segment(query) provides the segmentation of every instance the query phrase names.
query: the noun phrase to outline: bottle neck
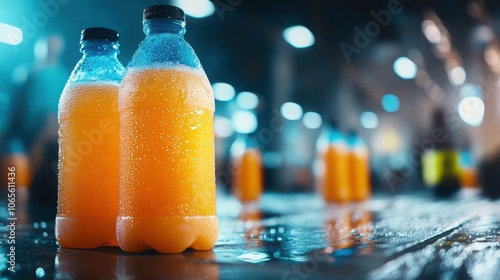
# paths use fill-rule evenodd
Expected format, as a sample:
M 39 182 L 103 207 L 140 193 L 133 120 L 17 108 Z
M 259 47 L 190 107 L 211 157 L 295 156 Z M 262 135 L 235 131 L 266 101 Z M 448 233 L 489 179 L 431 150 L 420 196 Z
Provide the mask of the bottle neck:
M 110 41 L 99 39 L 90 39 L 81 43 L 80 52 L 84 54 L 84 56 L 104 56 L 102 55 L 114 56 L 116 57 L 119 53 L 119 43 L 114 41 Z
M 165 33 L 175 34 L 181 36 L 185 35 L 186 29 L 186 25 L 184 21 L 174 19 L 166 18 L 157 18 L 153 19 L 144 20 L 143 25 L 144 26 L 143 30 L 146 35 Z

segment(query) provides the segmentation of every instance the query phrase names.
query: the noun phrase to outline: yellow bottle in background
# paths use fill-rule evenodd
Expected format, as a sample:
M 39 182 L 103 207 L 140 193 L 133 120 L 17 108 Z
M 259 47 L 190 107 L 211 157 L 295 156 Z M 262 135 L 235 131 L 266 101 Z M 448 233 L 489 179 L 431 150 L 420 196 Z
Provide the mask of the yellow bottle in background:
M 455 148 L 453 134 L 446 124 L 444 116 L 444 109 L 439 108 L 434 112 L 433 119 L 433 128 L 431 133 L 440 132 L 442 137 L 433 137 L 432 139 L 437 141 L 433 142 L 434 146 L 426 150 L 422 156 L 423 182 L 429 187 L 433 188 L 435 195 L 440 196 L 451 196 L 460 189 L 460 155 L 458 149 Z

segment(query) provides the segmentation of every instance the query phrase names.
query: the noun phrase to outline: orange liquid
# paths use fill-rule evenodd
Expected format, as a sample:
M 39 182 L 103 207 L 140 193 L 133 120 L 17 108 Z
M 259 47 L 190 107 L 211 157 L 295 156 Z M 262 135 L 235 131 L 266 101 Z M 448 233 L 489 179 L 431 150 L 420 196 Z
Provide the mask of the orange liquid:
M 370 171 L 369 166 L 369 155 L 367 149 L 357 149 L 349 152 L 349 169 L 351 188 L 352 200 L 357 201 L 363 201 L 367 199 L 371 196 Z
M 58 212 L 56 220 L 56 237 L 60 246 L 71 248 L 95 248 L 101 246 L 118 246 L 116 239 L 116 219 L 118 212 L 118 188 L 119 184 L 118 169 L 118 121 L 117 102 L 118 86 L 110 84 L 77 84 L 66 88 L 61 97 L 59 105 L 59 174 L 58 197 Z
M 462 186 L 465 188 L 477 188 L 478 186 L 478 178 L 476 169 L 472 168 L 462 168 L 460 172 L 460 177 Z
M 260 151 L 256 149 L 247 149 L 240 158 L 235 160 L 237 167 L 234 171 L 233 176 L 233 192 L 240 202 L 254 202 L 259 200 L 262 194 L 263 190 L 262 160 Z
M 218 219 L 216 215 L 215 160 L 213 120 L 214 108 L 214 99 L 209 81 L 201 70 L 176 68 L 165 69 L 132 70 L 125 75 L 119 96 L 120 132 L 120 200 L 119 217 L 117 221 L 117 236 L 121 249 L 130 252 L 139 252 L 149 249 L 154 249 L 163 253 L 179 253 L 189 247 L 199 250 L 209 250 L 214 246 L 218 235 Z
M 16 211 L 17 225 L 26 225 L 29 221 L 28 208 L 27 202 L 29 199 L 29 189 L 31 182 L 31 170 L 27 154 L 20 152 L 5 155 L 2 161 L 2 185 L 5 186 L 6 191 L 9 191 L 9 186 L 15 187 Z M 9 171 L 9 167 L 16 167 L 13 172 Z
M 324 165 L 324 172 L 321 187 L 321 192 L 323 197 L 326 202 L 334 202 L 341 203 L 348 202 L 351 197 L 351 192 L 349 186 L 348 161 L 348 152 L 347 147 L 340 145 L 330 144 L 322 156 Z
M 2 185 L 7 188 L 11 180 L 14 182 L 17 190 L 16 193 L 16 201 L 26 202 L 28 199 L 28 189 L 31 184 L 31 170 L 28 155 L 21 153 L 17 153 L 13 154 L 8 154 L 4 156 L 2 166 Z M 16 168 L 14 172 L 9 171 L 8 167 L 14 167 Z M 9 173 L 15 173 L 14 177 L 11 176 L 9 177 Z M 9 178 L 12 178 L 10 181 Z

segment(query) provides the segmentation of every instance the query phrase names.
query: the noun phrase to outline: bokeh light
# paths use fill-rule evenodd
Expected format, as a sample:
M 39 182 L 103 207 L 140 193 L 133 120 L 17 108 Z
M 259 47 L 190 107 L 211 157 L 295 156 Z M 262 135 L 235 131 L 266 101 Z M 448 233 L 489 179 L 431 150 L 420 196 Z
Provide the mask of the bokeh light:
M 249 110 L 254 109 L 258 106 L 259 102 L 259 99 L 257 95 L 251 92 L 246 92 L 246 91 L 238 94 L 237 98 L 236 96 L 236 101 L 239 106 L 243 109 L 247 109 Z
M 225 117 L 216 115 L 214 118 L 214 131 L 216 136 L 221 137 L 223 138 L 232 136 L 234 132 L 232 126 L 231 120 Z
M 393 69 L 394 71 L 400 78 L 405 79 L 411 79 L 415 78 L 416 75 L 418 70 L 416 64 L 408 58 L 406 57 L 400 57 L 395 60 L 395 61 L 393 65 Z
M 455 67 L 450 70 L 448 75 L 451 83 L 454 85 L 458 86 L 463 85 L 466 79 L 466 73 L 464 69 L 462 67 L 458 66 L 456 67 Z
M 234 87 L 229 84 L 225 83 L 216 83 L 212 85 L 212 87 L 214 92 L 214 96 L 216 100 L 223 101 L 229 101 L 233 99 L 235 95 L 235 91 Z
M 175 0 L 174 5 L 184 10 L 185 14 L 192 17 L 197 18 L 202 18 L 207 17 L 215 13 L 215 7 L 214 5 L 211 1 L 207 0 L 188 0 L 190 1 L 182 0 Z
M 297 25 L 299 26 L 294 26 L 287 28 L 283 31 L 283 36 L 286 41 L 291 45 L 296 48 L 304 48 L 312 46 L 315 42 L 315 40 L 314 36 L 310 30 L 303 26 Z
M 395 112 L 399 110 L 400 103 L 399 99 L 396 95 L 392 94 L 387 94 L 385 95 L 384 95 L 381 101 L 383 109 L 388 112 Z
M 238 111 L 233 114 L 232 119 L 232 123 L 234 131 L 245 134 L 253 133 L 257 128 L 258 124 L 257 119 L 255 114 L 249 111 Z
M 379 121 L 377 116 L 374 112 L 368 111 L 364 111 L 360 116 L 360 122 L 362 126 L 363 127 L 367 129 L 372 129 L 377 127 Z
M 485 106 L 483 100 L 476 96 L 469 96 L 471 97 L 466 97 L 461 100 L 458 106 L 458 112 L 461 119 L 466 123 L 472 126 L 478 126 L 482 123 L 484 115 L 485 110 Z
M 297 120 L 301 118 L 303 114 L 303 110 L 301 106 L 299 104 L 292 102 L 287 102 L 283 104 L 282 105 L 280 109 L 281 114 L 285 119 L 290 120 Z
M 322 126 L 322 119 L 321 115 L 315 112 L 307 112 L 303 115 L 303 119 L 302 119 L 304 126 L 310 129 L 316 129 Z

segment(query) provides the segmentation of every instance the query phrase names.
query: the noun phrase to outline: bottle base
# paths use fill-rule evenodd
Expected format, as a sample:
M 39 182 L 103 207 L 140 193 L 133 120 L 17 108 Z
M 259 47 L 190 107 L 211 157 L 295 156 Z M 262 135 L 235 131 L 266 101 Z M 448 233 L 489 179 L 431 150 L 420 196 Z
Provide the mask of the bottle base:
M 131 217 L 118 217 L 117 222 L 117 236 L 118 242 L 122 250 L 128 252 L 142 252 L 149 249 L 153 249 L 161 253 L 180 253 L 186 249 L 191 248 L 197 250 L 210 250 L 216 243 L 218 236 L 218 216 L 193 216 L 191 217 L 161 217 L 153 218 Z
M 96 218 L 84 217 L 86 218 L 63 217 L 57 216 L 55 223 L 55 233 L 57 242 L 61 247 L 70 248 L 88 249 L 100 247 L 118 247 L 118 243 L 116 239 L 116 217 L 108 218 Z

